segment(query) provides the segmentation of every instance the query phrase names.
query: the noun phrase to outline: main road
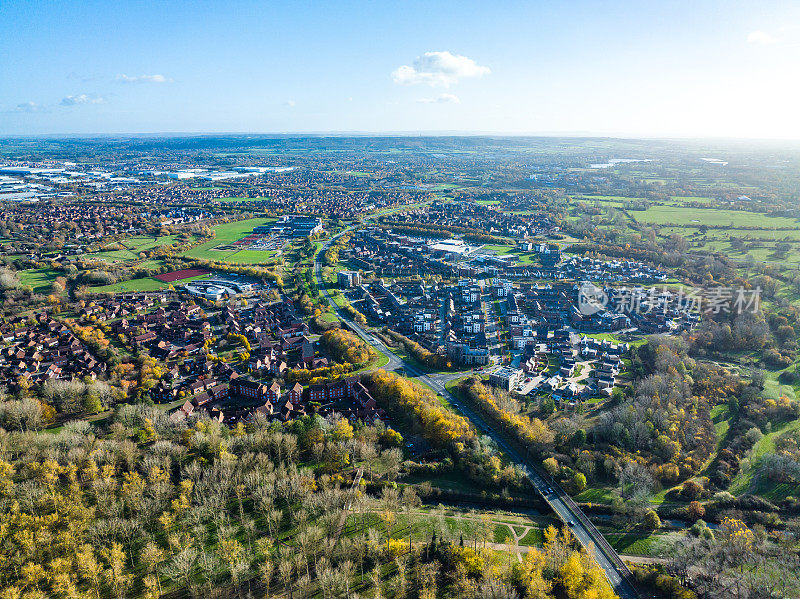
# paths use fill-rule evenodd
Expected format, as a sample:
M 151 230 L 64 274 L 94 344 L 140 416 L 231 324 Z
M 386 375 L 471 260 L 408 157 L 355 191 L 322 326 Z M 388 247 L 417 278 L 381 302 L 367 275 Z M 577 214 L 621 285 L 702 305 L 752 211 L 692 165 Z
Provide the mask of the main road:
M 321 265 L 318 258 L 336 239 L 355 227 L 351 227 L 330 238 L 315 256 L 315 274 L 319 288 L 341 321 L 389 360 L 384 369 L 397 370 L 402 368 L 406 376 L 414 377 L 448 400 L 450 404 L 470 420 L 477 429 L 492 439 L 508 457 L 521 467 L 535 488 L 558 516 L 570 529 L 581 544 L 591 553 L 602 568 L 615 591 L 623 599 L 640 599 L 633 584 L 631 573 L 617 553 L 569 496 L 533 464 L 529 457 L 510 445 L 503 435 L 472 409 L 449 392 L 446 388 L 446 383 L 464 375 L 457 373 L 432 374 L 423 372 L 415 365 L 406 361 L 395 354 L 377 337 L 356 323 L 338 307 L 330 295 L 322 278 Z

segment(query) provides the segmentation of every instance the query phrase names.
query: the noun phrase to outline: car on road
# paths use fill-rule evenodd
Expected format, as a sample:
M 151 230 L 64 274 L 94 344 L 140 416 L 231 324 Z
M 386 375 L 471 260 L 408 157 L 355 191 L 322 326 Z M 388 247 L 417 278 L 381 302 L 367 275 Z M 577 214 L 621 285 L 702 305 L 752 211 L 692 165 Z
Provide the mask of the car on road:
M 570 520 L 567 523 L 569 527 L 571 527 L 575 526 L 575 525 L 574 521 Z

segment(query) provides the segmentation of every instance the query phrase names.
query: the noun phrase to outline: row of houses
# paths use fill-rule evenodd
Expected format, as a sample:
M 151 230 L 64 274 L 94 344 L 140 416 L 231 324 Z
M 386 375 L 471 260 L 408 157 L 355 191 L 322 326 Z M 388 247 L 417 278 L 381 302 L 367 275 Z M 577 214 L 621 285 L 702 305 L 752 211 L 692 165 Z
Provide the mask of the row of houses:
M 0 349 L 0 385 L 4 385 L 13 390 L 22 384 L 22 378 L 30 384 L 40 383 L 50 380 L 95 379 L 104 375 L 106 371 L 106 364 L 95 356 L 65 323 L 54 318 L 47 312 L 40 312 L 31 319 L 15 318 L 0 326 L 0 333 L 3 345 Z
M 506 236 L 518 239 L 557 232 L 559 229 L 546 214 L 518 214 L 508 211 L 502 211 L 494 204 L 483 204 L 472 201 L 444 202 L 435 201 L 427 207 L 392 213 L 388 218 L 392 221 L 410 225 L 421 225 L 445 227 L 457 227 L 471 229 L 479 229 L 483 232 L 490 235 Z
M 199 379 L 187 389 L 197 391 L 169 416 L 174 421 L 181 421 L 192 415 L 204 414 L 223 423 L 232 425 L 241 422 L 248 423 L 258 415 L 267 419 L 285 422 L 306 415 L 312 411 L 324 416 L 335 412 L 353 420 L 359 420 L 370 423 L 380 420 L 384 422 L 388 420 L 385 412 L 378 405 L 358 376 L 345 377 L 337 381 L 314 385 L 305 389 L 298 382 L 283 390 L 277 380 L 269 384 L 239 376 L 235 373 L 229 373 L 229 382 L 222 391 L 215 379 Z

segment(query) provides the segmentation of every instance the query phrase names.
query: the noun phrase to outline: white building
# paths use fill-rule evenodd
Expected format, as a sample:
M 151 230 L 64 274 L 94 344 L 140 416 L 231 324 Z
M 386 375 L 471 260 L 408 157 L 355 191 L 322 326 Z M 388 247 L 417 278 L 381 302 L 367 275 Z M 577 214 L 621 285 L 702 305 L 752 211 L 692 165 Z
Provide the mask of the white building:
M 489 374 L 489 383 L 502 388 L 508 392 L 517 386 L 524 376 L 524 372 L 520 369 L 506 367 L 502 367 L 497 370 Z

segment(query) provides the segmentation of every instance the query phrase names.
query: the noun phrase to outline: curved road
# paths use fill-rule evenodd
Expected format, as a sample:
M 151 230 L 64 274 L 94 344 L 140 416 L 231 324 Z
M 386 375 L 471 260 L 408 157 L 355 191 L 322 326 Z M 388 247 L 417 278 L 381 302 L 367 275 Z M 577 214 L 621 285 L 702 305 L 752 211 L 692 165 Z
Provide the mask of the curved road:
M 455 397 L 445 387 L 447 382 L 462 377 L 463 373 L 428 374 L 421 371 L 414 365 L 397 356 L 378 338 L 361 327 L 340 310 L 329 294 L 321 274 L 321 264 L 315 255 L 315 274 L 319 288 L 339 318 L 365 341 L 389 360 L 384 368 L 388 370 L 404 369 L 405 374 L 419 380 L 447 399 L 451 405 L 468 418 L 479 431 L 488 436 L 515 462 L 522 468 L 533 485 L 561 520 L 567 524 L 577 539 L 595 558 L 604 571 L 610 583 L 621 599 L 640 599 L 632 581 L 631 573 L 616 552 L 566 493 L 553 481 L 540 472 L 532 462 L 513 447 L 478 414 Z M 355 227 L 350 227 L 328 240 L 316 256 L 329 248 L 333 241 Z

